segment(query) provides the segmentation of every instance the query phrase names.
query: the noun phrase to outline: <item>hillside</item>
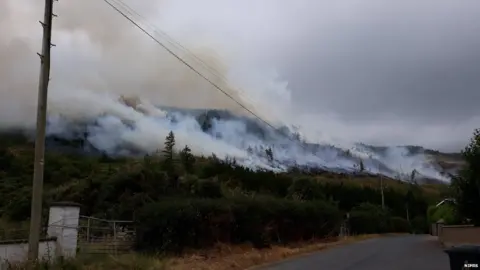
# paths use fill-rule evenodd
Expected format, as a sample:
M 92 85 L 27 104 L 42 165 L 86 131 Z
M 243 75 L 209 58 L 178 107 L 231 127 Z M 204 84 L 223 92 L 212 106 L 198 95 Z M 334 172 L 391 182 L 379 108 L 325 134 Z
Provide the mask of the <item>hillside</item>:
M 91 181 L 103 181 L 102 179 L 116 178 L 118 173 L 132 170 L 136 172 L 148 160 L 142 157 L 109 157 L 99 152 L 83 152 L 81 146 L 84 142 L 78 141 L 61 141 L 56 138 L 49 138 L 46 156 L 45 174 L 46 196 L 56 200 L 70 200 L 88 203 L 89 199 L 83 197 L 78 192 L 82 189 Z M 26 137 L 21 136 L 17 133 L 2 133 L 0 144 L 0 180 L 2 178 L 0 207 L 5 211 L 19 211 L 26 215 L 30 206 L 28 202 L 32 176 L 34 144 Z M 379 188 L 380 179 L 378 176 L 365 173 L 347 174 L 316 169 L 303 170 L 300 168 L 292 169 L 287 172 L 275 174 L 267 171 L 260 171 L 256 172 L 242 167 L 237 167 L 245 172 L 245 176 L 238 179 L 245 182 L 250 177 L 256 178 L 268 175 L 274 176 L 280 180 L 270 183 L 279 189 L 286 188 L 281 180 L 284 176 L 292 179 L 306 177 L 320 183 L 346 184 L 361 187 Z M 208 170 L 217 163 L 224 164 L 214 156 L 212 157 L 195 157 L 195 167 L 192 173 L 194 177 L 201 179 L 216 176 L 222 173 Z M 406 191 L 408 184 L 388 177 L 382 177 L 386 188 Z M 421 187 L 435 197 L 440 196 L 443 184 L 428 184 Z M 132 181 L 138 177 L 137 173 L 129 178 L 127 173 L 122 174 L 126 181 Z M 225 164 L 229 167 L 234 160 L 227 160 Z M 158 159 L 157 164 L 161 163 L 162 158 Z M 186 173 L 182 168 L 181 176 Z M 152 155 L 153 161 L 158 158 Z M 227 178 L 235 178 L 233 175 Z
M 412 188 L 410 172 L 396 173 L 388 161 L 394 150 L 401 149 L 401 158 L 428 163 L 427 173 L 432 167 L 442 175 L 461 167 L 462 161 L 461 156 L 410 146 L 396 148 L 371 146 L 360 144 L 351 149 L 344 149 L 329 145 L 307 143 L 286 128 L 283 138 L 252 119 L 236 116 L 226 111 L 206 110 L 183 110 L 170 108 L 165 116 L 158 116 L 174 124 L 185 120 L 186 116 L 193 117 L 205 136 L 214 137 L 223 142 L 229 142 L 233 139 L 218 131 L 218 124 L 241 123 L 245 129 L 242 134 L 261 139 L 249 140 L 257 145 L 243 145 L 248 156 L 242 160 L 242 156 L 218 156 L 214 149 L 207 155 L 190 154 L 192 161 L 186 161 L 180 151 L 186 145 L 178 141 L 174 148 L 177 165 L 169 165 L 172 169 L 165 168 L 165 160 L 158 150 L 163 149 L 165 138 L 157 137 L 159 148 L 146 151 L 137 144 L 120 142 L 117 137 L 112 137 L 112 131 L 105 136 L 111 140 L 97 140 L 105 118 L 90 122 L 70 122 L 57 119 L 49 122 L 45 171 L 45 202 L 70 200 L 81 203 L 85 214 L 108 218 L 131 219 L 135 210 L 150 201 L 154 201 L 165 196 L 187 196 L 228 197 L 239 192 L 244 195 L 265 194 L 284 198 L 296 194 L 296 181 L 307 181 L 306 197 L 313 199 L 332 199 L 340 203 L 341 209 L 348 210 L 363 202 L 379 204 L 381 200 L 379 195 L 380 183 L 384 183 L 387 204 L 395 215 L 403 215 L 405 197 Z M 27 219 L 29 215 L 34 144 L 31 132 L 10 130 L 0 133 L 0 216 L 19 221 Z M 418 191 L 419 209 L 415 215 L 424 216 L 428 204 L 435 203 L 448 193 L 444 180 L 423 175 L 421 169 L 413 178 L 414 182 L 422 186 L 413 185 Z M 294 158 L 308 154 L 314 162 L 298 163 L 287 154 L 294 153 Z M 135 125 L 125 120 L 120 125 L 133 125 L 129 130 L 136 131 Z M 266 142 L 276 142 L 275 147 Z M 381 177 L 375 169 L 380 168 Z M 172 180 L 176 183 L 172 190 Z M 365 153 L 372 155 L 365 158 Z
M 170 129 L 174 131 L 180 144 L 189 145 L 195 155 L 209 156 L 214 152 L 220 159 L 235 158 L 239 164 L 254 169 L 265 169 L 283 173 L 293 167 L 300 167 L 305 170 L 320 170 L 338 173 L 356 174 L 360 172 L 368 174 L 381 174 L 387 177 L 404 180 L 410 179 L 411 173 L 415 170 L 415 179 L 419 182 L 447 182 L 450 174 L 456 172 L 462 163 L 460 155 L 444 153 L 415 146 L 372 146 L 359 143 L 346 147 L 342 147 L 305 141 L 300 133 L 291 127 L 281 126 L 274 130 L 266 124 L 254 119 L 236 115 L 226 110 L 185 109 L 166 107 L 161 108 L 144 106 L 137 101 L 125 99 L 123 103 L 125 112 L 113 112 L 94 118 L 77 118 L 58 116 L 49 118 L 47 142 L 48 147 L 62 152 L 95 155 L 105 154 L 111 157 L 143 156 L 145 154 L 152 153 L 162 148 L 162 139 Z M 265 155 L 268 149 L 272 150 L 272 158 Z
M 276 172 L 265 170 L 255 170 L 239 165 L 233 157 L 222 160 L 214 155 L 207 157 L 193 156 L 188 148 L 175 144 L 182 151 L 173 151 L 175 139 L 173 132 L 164 141 L 164 151 L 144 156 L 109 156 L 97 150 L 87 148 L 85 141 L 75 141 L 49 137 L 45 163 L 44 196 L 44 207 L 54 201 L 72 201 L 81 204 L 82 214 L 106 219 L 133 220 L 137 226 L 135 234 L 136 248 L 141 251 L 182 253 L 187 248 L 209 248 L 217 242 L 233 244 L 250 243 L 259 248 L 267 247 L 271 244 L 299 243 L 306 240 L 327 238 L 338 233 L 346 212 L 351 213 L 351 232 L 355 234 L 391 232 L 426 232 L 428 228 L 426 215 L 428 207 L 449 194 L 445 184 L 427 184 L 419 185 L 366 173 L 343 173 L 311 168 L 291 167 L 288 171 Z M 19 228 L 29 219 L 33 164 L 34 144 L 17 133 L 4 134 L 0 141 L 0 225 L 0 240 L 9 238 L 9 227 L 3 228 L 5 224 Z M 383 186 L 385 209 L 382 208 L 381 182 Z

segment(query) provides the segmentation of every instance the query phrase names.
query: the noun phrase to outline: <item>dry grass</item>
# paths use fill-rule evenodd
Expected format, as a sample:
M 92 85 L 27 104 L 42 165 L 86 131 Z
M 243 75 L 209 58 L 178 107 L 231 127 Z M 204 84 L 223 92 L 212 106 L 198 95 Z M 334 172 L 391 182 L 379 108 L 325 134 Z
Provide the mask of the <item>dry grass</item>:
M 341 240 L 335 239 L 326 240 L 313 242 L 299 243 L 295 245 L 287 246 L 273 246 L 269 249 L 265 249 L 261 250 L 255 249 L 248 245 L 239 246 L 217 245 L 216 249 L 205 252 L 203 254 L 195 253 L 181 258 L 171 259 L 167 265 L 167 269 L 176 270 L 215 270 L 238 269 L 253 269 L 260 265 L 267 264 L 302 255 L 322 250 L 328 248 L 357 241 L 378 237 L 380 235 L 362 235 L 345 238 Z
M 161 270 L 166 269 L 166 262 L 164 259 L 147 256 L 143 256 L 138 254 L 128 254 L 115 257 L 113 256 L 91 256 L 85 257 L 79 256 L 74 260 L 67 260 L 54 262 L 52 265 L 45 262 L 40 262 L 32 266 L 33 265 L 27 263 L 13 264 L 9 264 L 6 269 L 11 270 L 87 270 L 102 270 L 106 269 L 113 270 Z
M 74 260 L 59 261 L 49 265 L 45 263 L 39 263 L 32 268 L 25 264 L 12 264 L 5 269 L 16 270 L 24 270 L 28 269 L 35 270 L 99 270 L 103 269 L 118 270 L 216 270 L 239 269 L 256 269 L 260 266 L 280 261 L 286 259 L 304 255 L 336 246 L 381 236 L 375 233 L 374 235 L 363 235 L 350 237 L 339 240 L 335 238 L 326 240 L 298 243 L 294 245 L 284 246 L 273 246 L 269 249 L 258 250 L 249 245 L 240 245 L 234 246 L 222 244 L 218 244 L 214 249 L 200 252 L 196 251 L 182 257 L 165 259 L 160 257 L 146 256 L 138 254 L 127 254 L 119 256 L 111 256 L 107 255 L 103 256 L 84 256 L 80 255 Z

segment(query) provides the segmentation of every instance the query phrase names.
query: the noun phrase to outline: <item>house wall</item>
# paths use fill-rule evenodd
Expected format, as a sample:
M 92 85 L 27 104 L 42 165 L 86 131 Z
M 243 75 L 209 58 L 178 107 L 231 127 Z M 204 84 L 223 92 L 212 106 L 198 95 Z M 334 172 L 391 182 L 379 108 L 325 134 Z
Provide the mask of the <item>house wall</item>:
M 469 244 L 480 245 L 480 227 L 475 227 L 472 225 L 453 225 L 451 226 L 439 226 L 438 231 L 438 239 L 444 246 L 448 247 Z

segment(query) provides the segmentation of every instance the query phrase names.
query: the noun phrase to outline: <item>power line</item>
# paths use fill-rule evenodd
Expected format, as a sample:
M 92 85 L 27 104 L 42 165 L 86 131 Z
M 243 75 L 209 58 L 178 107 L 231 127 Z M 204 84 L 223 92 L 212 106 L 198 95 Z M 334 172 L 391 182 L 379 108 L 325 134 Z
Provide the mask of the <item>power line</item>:
M 153 29 L 153 32 L 162 36 L 171 44 L 178 49 L 185 51 L 191 57 L 199 63 L 211 73 L 218 78 L 228 85 L 229 84 L 228 79 L 217 70 L 209 65 L 202 59 L 196 55 L 186 47 L 171 37 L 164 31 L 163 31 L 154 25 L 149 23 L 147 19 L 125 3 L 121 0 L 110 0 L 110 1 L 119 3 L 121 5 L 131 14 L 134 14 L 142 20 L 144 24 L 148 25 L 149 27 Z M 251 102 L 248 96 L 243 98 Z M 220 61 L 225 61 L 220 57 L 218 57 Z M 235 89 L 238 90 L 240 89 Z
M 164 44 L 147 31 L 138 23 L 127 15 L 127 12 L 122 11 L 120 8 L 114 5 L 112 0 L 103 0 L 105 2 L 124 17 L 157 43 L 178 60 L 210 84 L 216 89 L 221 92 L 232 100 L 240 106 L 259 120 L 275 130 L 278 130 L 274 126 L 241 103 L 241 102 L 237 101 L 234 97 L 214 82 L 197 70 L 190 64 L 183 59 L 183 58 L 179 56 Z
M 141 16 L 131 8 L 129 8 L 127 4 L 123 3 L 124 9 L 126 6 L 127 12 L 122 11 L 119 7 L 115 6 L 112 2 L 118 3 L 122 0 L 102 0 L 105 2 L 116 11 L 138 28 L 145 34 L 155 41 L 159 45 L 162 47 L 169 53 L 203 79 L 213 86 L 216 89 L 225 95 L 249 113 L 272 129 L 275 132 L 293 142 L 298 144 L 302 149 L 308 152 L 307 146 L 299 141 L 300 140 L 295 140 L 287 134 L 277 128 L 248 108 L 239 101 L 238 101 L 231 95 L 214 82 L 197 70 L 190 64 L 185 60 L 179 56 L 159 40 L 142 27 L 138 22 L 128 16 L 127 13 L 129 13 L 132 15 L 132 12 L 138 14 L 141 18 Z M 186 48 L 164 33 L 163 35 L 166 36 L 169 43 L 176 45 L 188 51 Z M 190 52 L 191 56 L 204 65 L 208 69 L 215 71 L 214 69 L 209 67 L 206 63 L 192 53 Z M 221 79 L 223 78 L 219 75 L 213 74 Z M 156 33 L 154 25 L 150 27 L 153 28 Z M 128 9 L 133 10 L 129 12 Z M 163 31 L 157 31 L 161 33 Z M 170 38 L 173 41 L 169 41 Z
M 136 16 L 139 17 L 143 24 L 145 24 L 152 29 L 154 33 L 158 34 L 167 40 L 166 41 L 178 49 L 182 50 L 199 63 L 211 73 L 227 85 L 229 84 L 228 79 L 219 72 L 214 68 L 208 65 L 207 63 L 197 56 L 186 47 L 181 44 L 171 37 L 165 32 L 161 30 L 154 25 L 148 22 L 148 20 L 125 3 L 121 0 L 110 0 L 110 2 L 114 2 L 123 7 L 127 11 L 123 13 L 129 13 L 132 17 Z M 247 95 L 242 97 L 248 102 L 251 102 Z M 238 105 L 238 101 L 234 100 Z M 238 91 L 240 89 L 234 89 Z M 223 60 L 220 58 L 222 62 Z
M 149 23 L 147 19 L 133 9 L 121 0 L 111 0 L 109 1 L 116 2 L 129 12 L 130 14 L 134 14 L 135 16 L 139 17 L 143 24 L 145 24 L 152 29 L 154 33 L 158 34 L 161 36 L 169 43 L 174 47 L 185 52 L 192 58 L 202 65 L 209 72 L 216 77 L 226 85 L 229 85 L 229 80 L 218 71 L 214 68 L 209 65 L 203 60 L 192 52 L 186 47 L 181 44 L 171 37 L 165 32 L 161 30 L 153 24 Z M 248 98 L 248 96 L 241 96 L 246 101 L 252 103 L 251 99 Z M 220 57 L 218 57 L 221 62 L 226 62 Z M 237 91 L 241 89 L 235 88 L 233 89 Z
M 209 71 L 214 75 L 221 79 L 225 81 L 229 81 L 227 79 L 216 70 L 212 67 L 210 66 L 204 61 L 193 53 L 186 47 L 172 38 L 165 32 L 159 29 L 152 24 L 149 23 L 148 20 L 132 8 L 127 5 L 127 4 L 120 0 L 109 0 L 113 2 L 117 2 L 121 5 L 132 14 L 132 13 L 136 15 L 138 17 L 143 20 L 143 22 L 153 29 L 154 32 L 162 36 L 171 44 L 175 47 L 175 46 L 185 51 L 198 62 Z M 220 60 L 222 60 L 221 57 Z

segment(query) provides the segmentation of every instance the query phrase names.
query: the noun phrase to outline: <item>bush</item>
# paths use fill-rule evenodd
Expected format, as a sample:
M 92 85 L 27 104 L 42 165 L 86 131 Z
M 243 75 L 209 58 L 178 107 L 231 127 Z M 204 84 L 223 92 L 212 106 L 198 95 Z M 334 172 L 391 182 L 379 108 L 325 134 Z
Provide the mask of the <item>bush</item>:
M 390 230 L 391 232 L 402 233 L 410 232 L 410 226 L 407 220 L 401 217 L 392 217 L 390 220 Z
M 197 196 L 207 198 L 218 198 L 223 197 L 220 183 L 214 179 L 202 179 L 197 182 L 195 194 Z
M 427 218 L 425 218 L 421 216 L 417 216 L 411 220 L 411 225 L 412 233 L 417 234 L 425 234 L 429 232 L 429 225 L 426 219 Z
M 458 211 L 459 215 L 461 215 L 463 219 L 470 219 L 475 226 L 480 226 L 480 146 L 480 129 L 476 129 L 470 142 L 461 153 L 466 162 L 465 166 L 460 171 L 457 175 L 452 178 L 451 185 L 456 203 L 456 207 Z
M 429 208 L 427 214 L 428 222 L 431 223 L 435 223 L 441 219 L 443 219 L 443 220 L 446 225 L 451 225 L 456 224 L 460 222 L 459 218 L 457 216 L 455 206 L 448 204 L 443 204 L 437 207 L 433 206 Z
M 267 246 L 273 243 L 284 243 L 309 239 L 317 237 L 322 238 L 338 232 L 341 221 L 341 214 L 335 206 L 322 201 L 311 201 L 305 202 L 267 197 L 237 197 L 230 199 L 221 198 L 217 199 L 186 198 L 180 199 L 166 199 L 160 202 L 152 203 L 145 206 L 140 213 L 136 221 L 138 225 L 137 232 L 137 248 L 142 251 L 159 252 L 173 252 L 179 254 L 186 248 L 197 248 L 210 246 L 217 242 L 224 242 L 235 243 L 250 242 L 259 248 Z
M 358 206 L 354 207 L 350 213 L 350 229 L 352 233 L 357 234 L 385 233 L 390 231 L 389 215 L 387 210 L 383 210 L 380 206 L 368 203 L 363 203 Z
M 293 198 L 302 199 L 300 200 L 305 200 L 324 199 L 325 197 L 321 190 L 320 185 L 308 178 L 301 178 L 294 181 L 288 189 L 288 197 Z

